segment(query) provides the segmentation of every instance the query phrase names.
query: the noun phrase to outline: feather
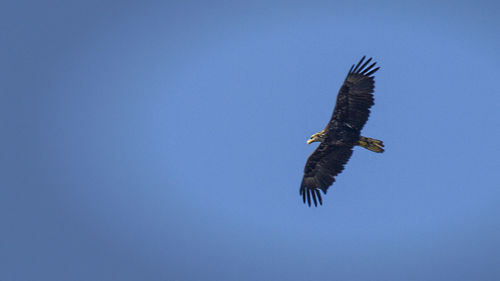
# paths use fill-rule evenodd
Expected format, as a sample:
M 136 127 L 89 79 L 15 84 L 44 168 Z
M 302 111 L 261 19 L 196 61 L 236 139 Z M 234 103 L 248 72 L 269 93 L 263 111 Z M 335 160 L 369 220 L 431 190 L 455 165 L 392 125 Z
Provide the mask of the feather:
M 373 59 L 371 58 L 370 58 L 360 67 L 359 71 L 363 70 L 368 63 Z
M 312 196 L 314 203 L 315 206 L 317 206 L 316 192 L 315 194 L 316 189 L 312 189 L 314 190 L 311 190 Z
M 353 73 L 356 73 L 357 72 L 359 67 L 365 58 L 365 56 L 363 56 L 356 66 L 353 71 Z

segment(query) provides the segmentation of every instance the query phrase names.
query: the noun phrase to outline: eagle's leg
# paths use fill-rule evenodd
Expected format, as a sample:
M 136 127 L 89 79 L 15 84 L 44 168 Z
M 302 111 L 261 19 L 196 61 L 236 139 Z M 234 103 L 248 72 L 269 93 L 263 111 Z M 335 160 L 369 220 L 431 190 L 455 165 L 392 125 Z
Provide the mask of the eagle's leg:
M 359 140 L 357 145 L 358 145 L 367 149 L 374 152 L 380 153 L 384 152 L 384 145 L 382 141 L 380 140 L 369 138 L 361 136 Z

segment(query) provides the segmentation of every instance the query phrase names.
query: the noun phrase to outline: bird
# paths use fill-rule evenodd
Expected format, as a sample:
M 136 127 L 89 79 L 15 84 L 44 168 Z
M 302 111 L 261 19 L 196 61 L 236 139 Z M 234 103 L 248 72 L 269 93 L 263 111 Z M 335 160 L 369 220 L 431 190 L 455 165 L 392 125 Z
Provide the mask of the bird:
M 323 204 L 320 189 L 325 195 L 327 190 L 334 182 L 337 175 L 341 173 L 352 154 L 354 146 L 360 146 L 374 152 L 380 153 L 384 152 L 384 143 L 380 140 L 361 136 L 361 131 L 369 117 L 370 109 L 374 104 L 374 73 L 378 71 L 379 67 L 374 68 L 376 61 L 369 65 L 373 58 L 366 60 L 364 55 L 356 65 L 352 65 L 338 93 L 335 106 L 331 118 L 324 129 L 310 137 L 306 143 L 321 142 L 315 150 L 308 158 L 305 165 L 303 177 L 300 188 L 300 194 L 304 202 L 311 206 L 311 196 L 315 207 Z

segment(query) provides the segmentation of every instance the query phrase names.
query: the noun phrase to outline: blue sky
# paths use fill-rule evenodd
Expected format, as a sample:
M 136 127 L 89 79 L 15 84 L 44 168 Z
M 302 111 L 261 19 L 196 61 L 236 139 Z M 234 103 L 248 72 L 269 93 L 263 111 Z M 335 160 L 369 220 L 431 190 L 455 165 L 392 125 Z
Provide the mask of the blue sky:
M 491 1 L 418 1 L 411 2 L 335 1 L 121 1 L 7 1 L 1 11 L 1 97 L 0 223 L 0 281 L 50 280 L 181 280 L 500 280 L 500 260 L 500 162 L 500 94 L 498 87 L 500 52 L 500 5 Z M 373 56 L 381 68 L 376 75 L 375 105 L 362 135 L 384 140 L 387 151 L 382 155 L 358 148 L 324 199 L 322 208 L 308 208 L 300 202 L 299 187 L 306 159 L 316 146 L 304 143 L 310 135 L 322 129 L 330 117 L 338 89 L 350 67 L 364 55 Z

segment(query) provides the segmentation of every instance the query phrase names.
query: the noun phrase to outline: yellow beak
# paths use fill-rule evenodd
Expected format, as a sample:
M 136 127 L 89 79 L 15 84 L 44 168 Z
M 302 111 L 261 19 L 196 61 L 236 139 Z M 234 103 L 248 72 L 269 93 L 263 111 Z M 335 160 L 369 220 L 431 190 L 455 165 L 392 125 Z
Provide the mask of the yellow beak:
M 306 143 L 309 144 L 315 141 L 313 140 L 315 139 L 309 139 L 309 141 L 308 139 Z

